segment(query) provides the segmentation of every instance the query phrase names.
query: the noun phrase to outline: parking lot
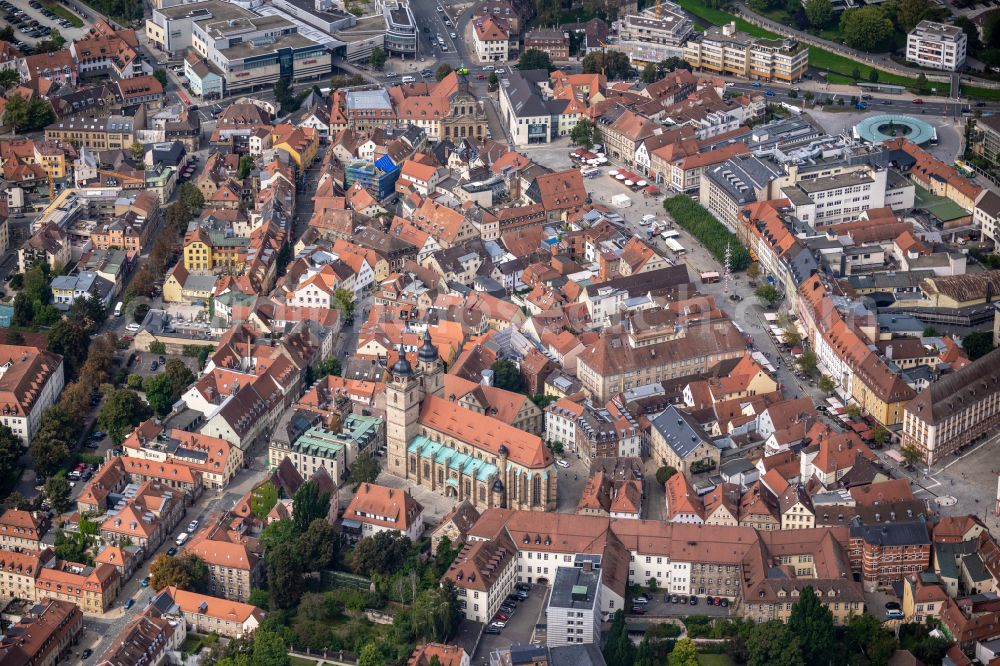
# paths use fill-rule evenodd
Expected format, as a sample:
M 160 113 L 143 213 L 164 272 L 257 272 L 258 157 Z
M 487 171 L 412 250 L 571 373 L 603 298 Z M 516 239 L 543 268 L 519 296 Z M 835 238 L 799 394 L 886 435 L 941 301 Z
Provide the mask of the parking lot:
M 649 603 L 645 604 L 646 613 L 642 615 L 635 615 L 629 614 L 629 621 L 640 621 L 645 618 L 676 617 L 684 617 L 694 615 L 705 615 L 711 617 L 727 617 L 731 607 L 713 606 L 707 606 L 704 595 L 696 596 L 697 601 L 696 606 L 689 603 L 681 603 L 684 599 L 688 599 L 687 595 L 677 595 L 678 603 L 667 602 L 664 592 L 659 592 L 652 594 L 647 592 L 644 596 L 649 599 Z
M 78 28 L 65 24 L 69 22 L 56 15 L 40 3 L 34 3 L 40 6 L 31 6 L 28 0 L 6 0 L 0 6 L 0 23 L 13 27 L 16 39 L 25 44 L 31 45 L 49 38 L 52 30 L 58 30 L 68 43 L 85 37 L 89 29 L 88 20 L 78 15 L 77 17 L 84 21 L 84 26 Z M 33 21 L 37 21 L 33 36 L 27 24 Z M 53 14 L 51 18 L 43 14 L 43 10 Z M 62 5 L 58 5 L 65 11 L 71 11 Z M 14 15 L 15 11 L 23 12 L 23 15 Z M 43 31 L 47 28 L 48 32 Z
M 512 645 L 528 644 L 538 639 L 535 635 L 536 624 L 545 624 L 544 609 L 548 598 L 549 588 L 545 586 L 534 585 L 527 600 L 520 603 L 500 634 L 483 634 L 472 661 L 479 662 L 487 658 L 489 654 L 495 650 L 508 648 Z

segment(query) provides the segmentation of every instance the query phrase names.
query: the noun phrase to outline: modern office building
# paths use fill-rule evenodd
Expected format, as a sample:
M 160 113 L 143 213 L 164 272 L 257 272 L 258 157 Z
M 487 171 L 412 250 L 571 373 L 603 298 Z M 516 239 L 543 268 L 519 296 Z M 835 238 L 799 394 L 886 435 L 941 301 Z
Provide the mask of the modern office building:
M 546 610 L 547 633 L 546 644 L 550 646 L 564 645 L 574 643 L 600 643 L 600 624 L 602 619 L 600 595 L 601 591 L 601 579 L 600 556 L 582 560 L 580 567 L 563 566 L 556 569 L 554 581 Z
M 389 54 L 404 57 L 411 56 L 415 58 L 418 50 L 418 32 L 413 14 L 408 4 L 387 0 L 382 5 L 382 11 L 385 21 L 385 51 Z
M 961 28 L 952 25 L 923 20 L 908 34 L 907 41 L 906 60 L 920 66 L 948 71 L 955 71 L 961 68 L 967 57 L 967 36 Z
M 672 57 L 684 57 L 685 43 L 691 35 L 694 23 L 677 6 L 670 3 L 662 3 L 666 6 L 648 9 L 640 14 L 629 14 L 618 22 L 618 40 L 615 45 L 616 49 L 626 52 L 633 62 L 657 62 Z
M 222 0 L 208 0 L 154 10 L 146 25 L 147 36 L 162 50 L 180 55 L 190 48 L 222 74 L 226 94 L 241 90 L 253 90 L 272 86 L 280 79 L 295 82 L 317 79 L 330 74 L 332 67 L 330 48 L 338 43 L 327 34 L 291 18 L 272 6 L 260 6 L 256 12 Z

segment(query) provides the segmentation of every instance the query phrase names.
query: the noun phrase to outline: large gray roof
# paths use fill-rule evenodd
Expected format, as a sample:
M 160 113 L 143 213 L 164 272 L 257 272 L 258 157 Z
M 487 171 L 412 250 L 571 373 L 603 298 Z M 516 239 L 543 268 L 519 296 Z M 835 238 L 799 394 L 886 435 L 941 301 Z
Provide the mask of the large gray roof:
M 652 421 L 652 427 L 656 429 L 670 447 L 680 458 L 684 458 L 694 450 L 700 444 L 709 440 L 699 425 L 687 414 L 678 410 L 675 406 L 671 405 Z
M 860 519 L 856 518 L 852 521 L 849 531 L 851 537 L 859 537 L 868 543 L 883 546 L 906 546 L 931 544 L 926 522 L 922 518 L 918 520 L 894 523 L 882 523 L 871 525 L 861 524 Z
M 511 70 L 505 82 L 501 84 L 504 88 L 505 93 L 515 114 L 519 117 L 528 117 L 552 115 L 536 84 L 537 75 L 540 70 L 529 70 L 524 72 L 516 70 Z

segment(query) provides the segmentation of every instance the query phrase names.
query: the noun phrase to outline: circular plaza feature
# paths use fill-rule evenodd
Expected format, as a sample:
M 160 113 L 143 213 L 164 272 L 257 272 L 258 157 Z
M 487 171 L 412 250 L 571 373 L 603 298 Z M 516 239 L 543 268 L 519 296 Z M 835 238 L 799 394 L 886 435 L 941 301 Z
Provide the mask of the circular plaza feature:
M 936 129 L 927 122 L 910 116 L 891 114 L 883 114 L 866 118 L 857 124 L 853 130 L 854 137 L 873 144 L 877 144 L 897 138 L 905 137 L 917 145 L 923 146 L 937 140 Z

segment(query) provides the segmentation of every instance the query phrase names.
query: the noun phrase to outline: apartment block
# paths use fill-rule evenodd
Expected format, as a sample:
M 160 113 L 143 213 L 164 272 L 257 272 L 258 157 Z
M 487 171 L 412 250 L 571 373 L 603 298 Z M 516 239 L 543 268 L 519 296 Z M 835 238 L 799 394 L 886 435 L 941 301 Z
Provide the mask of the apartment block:
M 966 60 L 967 48 L 967 36 L 961 28 L 953 25 L 923 20 L 907 36 L 906 60 L 922 67 L 951 71 L 959 70 Z
M 684 58 L 694 69 L 722 75 L 729 75 L 755 80 L 784 82 L 788 83 L 800 80 L 805 73 L 808 65 L 808 48 L 791 39 L 777 40 L 757 38 L 736 30 L 734 21 L 724 26 L 710 28 L 701 34 L 695 33 L 685 46 Z
M 600 599 L 602 570 L 595 568 L 591 560 L 584 560 L 581 567 L 557 567 L 546 610 L 547 633 L 546 644 L 551 646 L 600 642 L 601 603 Z

